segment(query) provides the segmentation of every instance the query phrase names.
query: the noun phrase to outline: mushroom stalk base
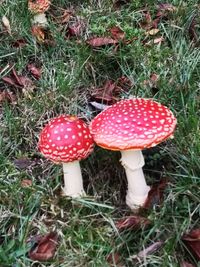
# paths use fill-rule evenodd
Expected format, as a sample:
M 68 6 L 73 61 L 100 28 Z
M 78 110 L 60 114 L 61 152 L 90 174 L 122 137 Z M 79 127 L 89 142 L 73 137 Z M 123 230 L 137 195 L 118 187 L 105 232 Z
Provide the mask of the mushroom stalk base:
M 83 183 L 81 171 L 79 161 L 72 161 L 74 162 L 63 163 L 64 181 L 64 186 L 63 190 L 65 195 L 75 198 L 76 197 L 84 196 L 85 194 L 83 187 Z
M 126 151 L 121 151 L 121 163 L 125 169 L 126 174 L 128 182 L 128 188 L 126 198 L 126 204 L 133 210 L 138 208 L 138 206 L 142 206 L 147 198 L 150 188 L 146 183 L 142 168 L 144 165 L 144 159 L 141 150 L 124 150 Z

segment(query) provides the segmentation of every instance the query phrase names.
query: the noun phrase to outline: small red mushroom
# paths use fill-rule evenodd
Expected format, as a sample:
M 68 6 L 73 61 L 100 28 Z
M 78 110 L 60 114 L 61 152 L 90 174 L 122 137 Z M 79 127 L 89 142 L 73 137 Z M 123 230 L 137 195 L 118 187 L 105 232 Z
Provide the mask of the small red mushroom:
M 142 169 L 144 165 L 144 159 L 141 150 L 155 146 L 169 137 L 172 137 L 177 122 L 172 112 L 166 107 L 150 99 L 135 98 L 131 99 L 123 100 L 105 109 L 91 121 L 89 128 L 95 142 L 100 146 L 106 149 L 113 150 L 120 150 L 122 155 L 121 162 L 126 172 L 128 183 L 128 189 L 126 199 L 127 204 L 131 209 L 135 209 L 138 206 L 142 206 L 147 198 L 150 188 L 146 183 Z
M 28 3 L 28 8 L 33 15 L 34 15 L 33 22 L 35 24 L 39 24 L 45 26 L 47 25 L 47 21 L 45 13 L 49 8 L 51 3 L 50 0 L 29 0 Z
M 64 115 L 60 116 L 52 119 L 43 129 L 40 135 L 39 140 L 39 149 L 44 156 L 54 162 L 63 164 L 64 178 L 64 192 L 67 196 L 76 197 L 84 195 L 83 183 L 79 161 L 87 157 L 93 150 L 94 143 L 88 127 L 84 121 L 74 116 Z

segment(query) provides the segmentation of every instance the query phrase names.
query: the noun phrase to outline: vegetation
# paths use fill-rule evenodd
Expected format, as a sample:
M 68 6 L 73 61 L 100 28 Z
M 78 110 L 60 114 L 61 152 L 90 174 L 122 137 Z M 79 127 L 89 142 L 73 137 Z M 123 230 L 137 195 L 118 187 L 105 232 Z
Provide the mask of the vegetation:
M 199 228 L 200 152 L 200 85 L 199 14 L 197 0 L 183 1 L 177 0 L 171 1 L 169 6 L 164 8 L 154 1 L 118 1 L 114 4 L 111 0 L 87 1 L 67 1 L 61 0 L 53 1 L 47 15 L 49 26 L 45 37 L 41 40 L 31 32 L 31 16 L 25 0 L 0 0 L 0 18 L 6 16 L 9 20 L 11 31 L 10 35 L 2 25 L 0 35 L 0 99 L 1 103 L 0 120 L 0 266 L 50 266 L 73 267 L 84 266 L 93 267 L 120 266 L 179 267 L 183 259 L 197 266 L 197 261 L 181 239 L 183 234 L 195 228 Z M 133 96 L 152 98 L 169 107 L 177 117 L 178 123 L 174 138 L 152 149 L 144 151 L 146 163 L 144 170 L 148 183 L 152 184 L 167 179 L 168 184 L 164 192 L 164 200 L 161 205 L 142 211 L 141 215 L 152 222 L 146 227 L 119 231 L 115 224 L 118 220 L 132 214 L 125 204 L 126 182 L 125 175 L 119 161 L 120 156 L 118 152 L 112 152 L 96 147 L 94 153 L 87 159 L 81 162 L 84 179 L 84 184 L 88 197 L 80 200 L 72 200 L 62 196 L 61 189 L 63 175 L 61 166 L 48 161 L 42 157 L 37 148 L 39 133 L 47 121 L 54 116 L 64 113 L 75 114 L 89 122 L 98 110 L 90 106 L 92 89 L 102 87 L 108 79 L 114 81 L 123 76 L 127 77 L 132 84 L 128 91 L 121 93 L 121 99 Z M 53 259 L 43 262 L 31 260 L 28 255 L 31 245 L 30 238 L 40 234 L 46 234 L 55 230 L 59 236 L 57 249 Z M 115 45 L 96 47 L 87 44 L 86 40 L 92 37 L 110 36 L 109 29 L 117 25 L 124 32 L 126 41 L 121 40 Z M 34 83 L 30 85 L 12 86 L 2 79 L 11 76 L 13 67 L 19 75 L 27 77 Z M 140 251 L 159 241 L 164 243 L 156 252 L 142 257 L 137 256 Z M 80 21 L 85 25 L 75 37 L 68 33 L 68 26 L 80 25 Z M 38 80 L 26 68 L 31 63 L 43 71 Z M 65 10 L 72 12 L 71 18 L 65 21 L 61 17 Z M 154 21 L 160 17 L 158 11 L 163 12 L 159 21 Z M 153 29 L 158 29 L 157 33 L 148 31 Z M 26 44 L 21 46 L 20 39 Z M 5 98 L 5 91 L 10 96 Z M 152 26 L 152 21 L 157 24 Z

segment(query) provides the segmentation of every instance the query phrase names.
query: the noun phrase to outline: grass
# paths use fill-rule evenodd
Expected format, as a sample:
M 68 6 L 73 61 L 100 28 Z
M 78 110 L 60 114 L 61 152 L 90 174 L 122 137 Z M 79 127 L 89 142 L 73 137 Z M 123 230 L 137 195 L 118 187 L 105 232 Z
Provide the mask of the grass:
M 30 17 L 25 0 L 3 0 L 0 9 L 0 17 L 5 15 L 9 18 L 13 35 L 0 33 L 0 68 L 4 68 L 7 64 L 13 64 L 18 73 L 26 73 L 25 67 L 28 62 L 35 62 L 43 68 L 42 78 L 36 82 L 36 90 L 28 96 L 18 92 L 17 104 L 2 103 L 0 119 L 0 266 L 52 266 L 71 267 L 75 266 L 100 267 L 110 266 L 106 259 L 109 254 L 120 253 L 124 266 L 173 267 L 180 266 L 181 260 L 185 259 L 197 265 L 195 259 L 186 249 L 181 239 L 182 234 L 199 226 L 200 154 L 200 71 L 200 56 L 199 47 L 192 42 L 188 30 L 195 14 L 199 24 L 199 14 L 197 10 L 197 1 L 193 0 L 185 2 L 178 0 L 170 1 L 177 9 L 169 14 L 168 20 L 162 20 L 159 25 L 160 33 L 166 40 L 160 45 L 144 46 L 145 30 L 139 27 L 145 3 L 139 0 L 133 1 L 117 10 L 113 8 L 113 2 L 108 0 L 96 1 L 53 1 L 52 11 L 60 12 L 58 8 L 73 8 L 76 14 L 84 18 L 88 26 L 79 43 L 74 38 L 66 39 L 64 30 L 58 31 L 60 25 L 56 25 L 49 11 L 48 15 L 49 26 L 56 45 L 52 46 L 37 45 L 30 31 Z M 165 200 L 161 207 L 149 210 L 143 215 L 150 219 L 152 223 L 147 229 L 118 232 L 115 225 L 116 220 L 132 213 L 125 205 L 126 179 L 119 161 L 119 153 L 106 151 L 97 147 L 92 155 L 81 163 L 86 191 L 92 197 L 79 202 L 75 200 L 72 201 L 60 195 L 60 186 L 62 182 L 62 172 L 61 167 L 45 160 L 39 153 L 37 149 L 38 136 L 45 123 L 54 116 L 64 113 L 76 114 L 89 121 L 93 115 L 87 104 L 87 96 L 92 86 L 102 86 L 106 79 L 116 79 L 125 74 L 134 84 L 129 95 L 153 98 L 170 107 L 177 117 L 178 125 L 174 139 L 152 149 L 144 151 L 146 162 L 144 170 L 149 184 L 167 177 L 169 181 L 169 185 L 165 192 Z M 59 235 L 59 245 L 54 259 L 46 263 L 33 262 L 26 256 L 29 249 L 27 241 L 31 236 L 47 233 L 55 229 Z M 99 50 L 88 47 L 83 41 L 89 37 L 107 35 L 107 29 L 116 25 L 120 26 L 126 33 L 127 38 L 138 37 L 135 41 L 126 45 L 121 44 L 118 50 L 114 52 L 112 47 L 105 47 Z M 164 241 L 163 247 L 157 252 L 139 260 L 133 256 L 149 245 L 160 240 Z M 37 161 L 32 167 L 21 169 L 15 168 L 14 159 L 27 158 Z M 144 82 L 153 72 L 160 76 L 156 90 Z M 25 38 L 28 43 L 25 47 L 17 49 L 12 46 L 12 42 L 20 38 Z M 156 12 L 156 1 L 146 1 L 146 6 L 155 18 Z M 30 179 L 33 186 L 21 187 L 21 182 L 25 179 Z M 8 88 L 1 80 L 0 89 Z M 8 75 L 8 69 L 0 75 Z

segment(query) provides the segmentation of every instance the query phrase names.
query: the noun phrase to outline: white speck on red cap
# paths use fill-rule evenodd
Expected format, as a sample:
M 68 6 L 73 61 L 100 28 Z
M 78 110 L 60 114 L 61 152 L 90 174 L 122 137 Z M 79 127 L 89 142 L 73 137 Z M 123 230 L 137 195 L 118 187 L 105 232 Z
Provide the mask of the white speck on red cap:
M 174 132 L 177 121 L 172 112 L 166 107 L 150 99 L 137 98 L 131 99 L 123 100 L 105 109 L 93 119 L 89 126 L 91 134 L 93 135 L 94 141 L 100 146 L 112 150 L 142 149 L 152 147 L 170 137 Z
M 42 154 L 47 158 L 55 162 L 69 162 L 77 160 L 80 160 L 85 158 L 92 152 L 94 144 L 92 136 L 90 134 L 88 127 L 84 121 L 74 116 L 62 115 L 53 119 L 44 127 L 40 135 L 38 147 Z M 80 136 L 80 131 L 82 133 Z M 83 127 L 84 129 L 84 134 L 83 131 Z

